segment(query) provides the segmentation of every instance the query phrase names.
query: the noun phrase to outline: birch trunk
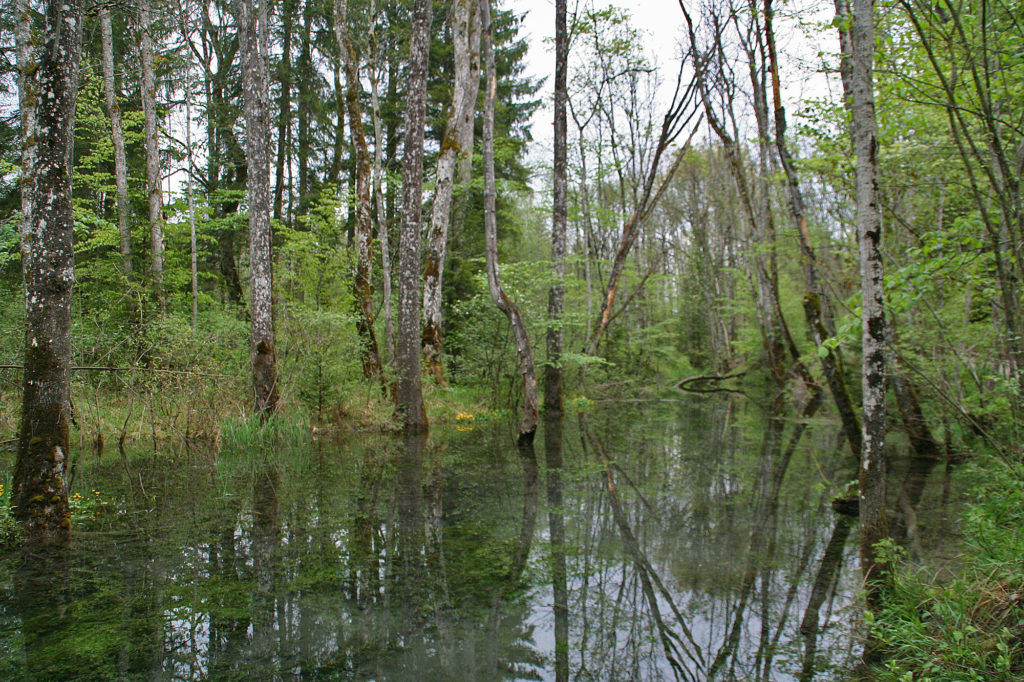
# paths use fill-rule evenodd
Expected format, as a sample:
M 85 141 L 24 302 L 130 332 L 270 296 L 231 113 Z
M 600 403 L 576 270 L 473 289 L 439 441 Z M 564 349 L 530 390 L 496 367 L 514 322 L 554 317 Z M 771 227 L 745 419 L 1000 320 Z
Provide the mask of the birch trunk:
M 386 390 L 374 327 L 372 279 L 372 254 L 371 249 L 372 233 L 371 162 L 363 126 L 360 101 L 361 89 L 357 59 L 347 33 L 347 0 L 335 0 L 334 11 L 335 35 L 345 71 L 346 83 L 346 97 L 352 140 L 356 153 L 356 215 L 355 236 L 357 259 L 354 283 L 354 292 L 359 313 L 358 330 L 363 342 L 362 359 L 364 375 L 371 380 L 380 381 L 386 396 Z
M 883 301 L 883 278 L 881 254 L 881 214 L 878 195 L 877 132 L 873 92 L 873 75 L 874 33 L 873 0 L 852 0 L 851 51 L 847 57 L 851 67 L 851 91 L 847 93 L 852 113 L 851 129 L 857 161 L 856 176 L 857 228 L 859 244 L 862 303 L 862 395 L 863 440 L 860 475 L 860 547 L 861 567 L 868 582 L 868 600 L 872 607 L 877 606 L 883 569 L 877 560 L 875 543 L 889 536 L 885 512 L 886 486 L 886 460 L 884 451 L 886 431 L 885 332 L 886 328 Z
M 22 411 L 11 503 L 27 539 L 52 540 L 66 539 L 71 526 L 67 489 L 70 408 L 71 310 L 74 273 L 71 154 L 82 38 L 83 0 L 53 0 L 46 5 L 45 43 L 36 73 L 39 97 L 35 110 L 36 140 L 29 195 L 29 222 L 25 232 L 32 254 L 26 274 L 26 338 Z
M 271 204 L 269 154 L 270 135 L 269 114 L 267 11 L 265 0 L 255 7 L 252 0 L 238 0 L 239 39 L 242 65 L 244 112 L 246 129 L 247 186 L 249 206 L 249 241 L 251 280 L 251 359 L 254 375 L 255 408 L 262 420 L 272 416 L 276 409 L 278 400 L 272 299 L 273 281 L 272 248 L 270 216 Z
M 117 100 L 117 91 L 115 82 L 112 37 L 111 15 L 108 8 L 103 8 L 100 13 L 102 44 L 102 65 L 106 106 L 111 124 L 111 136 L 114 153 L 116 203 L 122 265 L 129 282 L 134 279 L 129 218 L 130 208 L 127 185 L 127 166 L 121 113 Z
M 498 270 L 496 224 L 496 184 L 494 166 L 494 105 L 496 82 L 490 0 L 480 0 L 480 10 L 482 26 L 482 43 L 486 85 L 482 144 L 484 169 L 484 216 L 486 264 L 488 284 L 493 302 L 509 319 L 515 341 L 524 383 L 524 403 L 518 441 L 521 446 L 533 442 L 538 423 L 538 385 L 534 360 L 530 343 L 519 308 L 502 289 Z
M 544 371 L 545 379 L 544 389 L 546 410 L 554 412 L 561 411 L 563 402 L 563 371 L 561 361 L 563 339 L 561 320 L 564 308 L 564 282 L 566 270 L 567 182 L 567 82 L 568 38 L 566 24 L 566 0 L 555 0 L 555 50 L 553 188 L 551 251 L 554 281 L 549 290 L 547 344 L 547 360 Z
M 150 233 L 151 272 L 153 279 L 153 295 L 162 312 L 166 312 L 166 301 L 163 285 L 163 244 L 162 201 L 160 177 L 159 143 L 155 97 L 155 82 L 153 66 L 154 55 L 151 31 L 151 21 L 149 0 L 140 0 L 138 12 L 139 29 L 141 36 L 140 53 L 142 77 L 142 102 L 145 122 L 144 127 L 145 140 L 147 189 L 149 211 Z
M 443 367 L 442 324 L 442 285 L 456 168 L 462 150 L 459 144 L 466 121 L 472 122 L 472 117 L 465 114 L 467 107 L 471 112 L 475 107 L 475 97 L 470 101 L 470 45 L 471 23 L 476 20 L 477 13 L 472 10 L 473 0 L 454 0 L 452 31 L 454 50 L 454 78 L 451 106 L 447 119 L 446 128 L 437 163 L 434 200 L 423 275 L 424 279 L 423 305 L 424 321 L 422 341 L 425 360 L 438 385 L 446 385 Z
M 426 91 L 432 4 L 430 0 L 416 0 L 413 4 L 405 119 L 405 138 L 403 156 L 403 196 L 399 254 L 399 298 L 397 351 L 396 366 L 398 376 L 396 397 L 406 433 L 427 432 L 428 424 L 422 398 L 420 371 L 420 298 L 419 285 L 420 263 L 420 240 L 422 209 L 423 153 L 426 106 Z

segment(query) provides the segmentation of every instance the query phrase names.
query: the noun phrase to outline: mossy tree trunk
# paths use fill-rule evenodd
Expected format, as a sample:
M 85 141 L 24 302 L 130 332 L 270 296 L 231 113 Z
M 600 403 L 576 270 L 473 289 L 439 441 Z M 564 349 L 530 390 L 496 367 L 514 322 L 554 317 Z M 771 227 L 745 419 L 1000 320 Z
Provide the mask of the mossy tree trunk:
M 69 451 L 71 331 L 71 305 L 74 276 L 71 154 L 82 38 L 83 0 L 58 0 L 46 4 L 45 42 L 36 73 L 36 90 L 39 96 L 35 111 L 37 137 L 29 194 L 30 219 L 25 232 L 32 253 L 26 275 L 26 317 L 27 325 L 22 412 L 11 503 L 27 539 L 66 539 L 71 525 L 67 489 Z
M 886 460 L 885 456 L 886 416 L 885 344 L 886 328 L 883 300 L 883 277 L 881 251 L 882 226 L 879 196 L 877 158 L 878 143 L 873 88 L 874 24 L 874 0 L 851 0 L 849 52 L 844 56 L 850 63 L 850 90 L 846 93 L 851 109 L 851 129 L 856 157 L 856 185 L 857 223 L 862 301 L 862 408 L 863 438 L 860 473 L 860 549 L 861 567 L 867 581 L 869 606 L 877 606 L 883 570 L 876 553 L 876 543 L 889 536 L 885 512 L 886 490 Z
M 371 192 L 372 188 L 371 161 L 363 125 L 363 116 L 360 102 L 362 91 L 359 78 L 358 60 L 347 32 L 347 0 L 336 0 L 334 6 L 335 35 L 345 73 L 346 83 L 346 100 L 350 122 L 351 136 L 356 155 L 356 211 L 355 238 L 357 259 L 354 283 L 354 292 L 359 315 L 357 326 L 363 345 L 362 352 L 363 373 L 366 378 L 380 382 L 386 395 L 386 389 L 374 326 L 371 246 L 373 222 Z
M 451 31 L 454 48 L 454 76 L 451 102 L 440 152 L 437 162 L 435 189 L 424 269 L 423 309 L 424 321 L 422 338 L 424 357 L 428 369 L 439 385 L 445 385 L 443 362 L 442 323 L 442 288 L 453 193 L 458 160 L 472 150 L 461 148 L 464 126 L 472 126 L 477 90 L 470 85 L 473 72 L 471 68 L 471 43 L 479 13 L 474 9 L 474 0 L 454 0 Z

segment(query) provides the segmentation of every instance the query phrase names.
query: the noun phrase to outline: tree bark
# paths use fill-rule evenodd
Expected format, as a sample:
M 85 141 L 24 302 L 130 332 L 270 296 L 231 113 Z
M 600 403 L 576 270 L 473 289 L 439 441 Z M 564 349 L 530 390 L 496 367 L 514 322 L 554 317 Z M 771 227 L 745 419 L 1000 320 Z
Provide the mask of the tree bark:
M 15 34 L 18 74 L 18 89 L 20 114 L 21 188 L 21 214 L 19 222 L 19 245 L 22 258 L 23 279 L 27 284 L 31 259 L 32 247 L 29 237 L 31 226 L 31 184 L 34 176 L 33 169 L 36 142 L 35 127 L 35 111 L 37 100 L 37 63 L 33 48 L 33 40 L 29 0 L 17 0 L 15 7 Z
M 825 355 L 820 358 L 821 366 L 841 420 L 844 432 L 854 456 L 859 458 L 861 447 L 861 428 L 847 388 L 842 355 L 838 349 L 823 345 L 824 341 L 835 334 L 828 301 L 818 273 L 818 263 L 810 235 L 803 196 L 796 168 L 785 138 L 787 126 L 785 109 L 782 102 L 778 59 L 774 35 L 772 0 L 764 0 L 764 32 L 768 55 L 774 108 L 775 146 L 786 177 L 786 189 L 789 197 L 788 206 L 798 237 L 803 260 L 805 283 L 803 306 L 806 320 L 818 350 L 825 348 Z
M 490 0 L 480 0 L 480 10 L 482 26 L 482 43 L 486 85 L 482 144 L 484 169 L 484 216 L 486 264 L 489 291 L 496 306 L 508 317 L 514 336 L 524 384 L 524 396 L 523 415 L 520 425 L 518 441 L 520 445 L 532 443 L 539 422 L 538 405 L 538 385 L 534 360 L 530 343 L 519 308 L 506 294 L 502 288 L 499 277 L 497 255 L 496 200 L 496 186 L 494 166 L 494 102 L 496 90 L 496 74 L 494 58 Z
M 111 136 L 114 153 L 116 204 L 122 266 L 130 283 L 134 278 L 129 218 L 130 208 L 127 184 L 127 166 L 121 113 L 117 100 L 117 91 L 115 83 L 111 18 L 109 9 L 105 7 L 100 10 L 102 45 L 102 65 L 106 106 L 111 124 Z
M 374 132 L 373 184 L 376 209 L 377 230 L 381 253 L 383 314 L 385 319 L 385 342 L 388 353 L 388 364 L 393 365 L 395 361 L 395 344 L 392 307 L 392 282 L 391 277 L 392 269 L 389 236 L 389 227 L 385 207 L 385 196 L 382 190 L 382 168 L 384 149 L 384 139 L 381 118 L 377 73 L 377 50 L 375 30 L 376 24 L 376 3 L 371 0 L 370 11 L 371 18 L 370 41 L 372 67 L 371 80 L 371 103 Z
M 852 0 L 852 8 L 850 65 L 852 90 L 847 93 L 852 112 L 851 129 L 857 161 L 856 175 L 857 229 L 859 245 L 862 304 L 862 404 L 863 438 L 860 475 L 860 548 L 861 566 L 867 580 L 869 605 L 874 608 L 878 605 L 880 584 L 883 578 L 883 566 L 877 562 L 875 543 L 889 536 L 885 512 L 886 489 L 885 484 L 886 460 L 884 451 L 886 431 L 885 339 L 886 329 L 883 300 L 883 278 L 881 252 L 882 226 L 878 195 L 877 134 L 873 89 L 874 21 L 872 0 Z
M 420 300 L 419 284 L 420 264 L 420 239 L 422 207 L 423 152 L 426 106 L 426 92 L 432 6 L 431 0 L 415 0 L 413 4 L 410 44 L 410 59 L 407 81 L 403 167 L 403 196 L 399 254 L 399 297 L 397 355 L 397 403 L 407 433 L 427 432 L 428 424 L 422 397 L 420 370 Z
M 26 338 L 22 411 L 11 501 L 15 517 L 20 521 L 27 540 L 66 540 L 71 526 L 67 487 L 70 408 L 71 308 L 74 273 L 71 154 L 82 38 L 83 0 L 60 0 L 46 3 L 45 42 L 36 74 L 39 98 L 35 111 L 37 138 L 29 193 L 30 219 L 26 232 L 32 253 L 26 280 Z
M 139 0 L 138 16 L 140 35 L 140 54 L 142 77 L 142 102 L 145 122 L 144 126 L 146 159 L 147 192 L 149 209 L 151 270 L 153 281 L 153 296 L 162 313 L 166 311 L 166 299 L 163 284 L 163 227 L 159 148 L 155 94 L 155 83 L 153 66 L 154 54 L 149 0 Z
M 364 376 L 375 381 L 380 381 L 385 394 L 387 390 L 374 329 L 371 244 L 372 238 L 371 162 L 363 126 L 362 111 L 360 103 L 361 89 L 357 59 L 347 33 L 347 0 L 335 0 L 334 9 L 335 34 L 345 71 L 346 83 L 346 96 L 352 141 L 356 151 L 356 215 L 355 236 L 357 259 L 354 283 L 354 293 L 359 312 L 358 331 L 363 341 L 362 358 Z
M 549 290 L 548 304 L 547 357 L 544 372 L 544 395 L 545 409 L 549 411 L 561 411 L 563 402 L 563 371 L 561 358 L 563 341 L 561 319 L 564 309 L 564 293 L 567 213 L 567 105 L 568 101 L 567 80 L 569 44 L 566 23 L 566 0 L 555 0 L 555 50 L 553 184 L 552 213 L 551 252 L 554 280 Z
M 279 104 L 279 117 L 277 129 L 277 149 L 275 171 L 275 184 L 273 204 L 273 216 L 275 220 L 281 220 L 284 200 L 285 174 L 285 163 L 289 156 L 289 149 L 292 112 L 291 98 L 292 90 L 292 74 L 291 55 L 296 0 L 284 0 L 281 9 L 282 33 L 282 49 L 281 60 L 278 67 L 278 75 L 281 89 L 278 100 Z
M 471 112 L 475 107 L 475 96 L 470 100 L 471 87 L 470 48 L 471 24 L 477 20 L 478 13 L 473 10 L 474 0 L 454 0 L 452 31 L 454 50 L 454 77 L 451 105 L 447 119 L 446 128 L 437 163 L 434 200 L 424 267 L 424 283 L 423 300 L 424 322 L 422 341 L 425 360 L 438 385 L 446 385 L 443 366 L 442 321 L 442 285 L 456 168 L 459 157 L 465 152 L 459 144 L 463 134 L 463 126 L 472 124 L 472 115 L 466 116 L 467 107 Z
M 269 147 L 270 141 L 269 110 L 267 16 L 266 0 L 254 6 L 253 0 L 239 0 L 237 5 L 243 82 L 244 113 L 247 133 L 246 137 L 247 183 L 249 206 L 249 241 L 251 280 L 251 359 L 254 376 L 255 409 L 262 419 L 270 418 L 276 410 L 278 398 L 272 298 L 273 284 L 272 242 L 270 218 L 271 203 L 269 169 Z
M 197 237 L 193 185 L 193 178 L 195 171 L 194 156 L 192 144 L 191 125 L 192 120 L 190 100 L 186 96 L 186 142 L 188 169 L 186 187 L 190 236 L 191 293 L 192 297 L 191 326 L 193 331 L 197 329 L 198 321 L 198 264 Z

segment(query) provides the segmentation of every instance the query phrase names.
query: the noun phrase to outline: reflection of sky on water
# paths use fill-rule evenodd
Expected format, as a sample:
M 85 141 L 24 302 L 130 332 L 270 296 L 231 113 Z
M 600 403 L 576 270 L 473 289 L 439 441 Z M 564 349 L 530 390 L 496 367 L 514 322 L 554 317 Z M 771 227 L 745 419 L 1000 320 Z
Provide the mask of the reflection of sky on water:
M 36 623 L 14 595 L 15 560 L 7 557 L 0 582 L 0 673 L 38 665 L 57 666 L 67 679 L 159 675 L 178 679 L 239 678 L 250 668 L 258 676 L 401 679 L 554 679 L 555 635 L 551 521 L 564 521 L 569 623 L 568 664 L 571 679 L 674 679 L 664 639 L 673 641 L 684 679 L 703 679 L 713 665 L 719 679 L 797 679 L 806 649 L 799 629 L 835 518 L 827 503 L 833 491 L 820 483 L 829 476 L 843 482 L 841 454 L 829 454 L 835 435 L 826 426 L 809 428 L 785 465 L 778 451 L 765 452 L 765 418 L 754 407 L 698 406 L 619 407 L 565 420 L 560 507 L 551 507 L 543 448 L 536 449 L 539 472 L 532 484 L 504 429 L 433 435 L 413 462 L 402 464 L 400 440 L 371 438 L 280 453 L 280 479 L 273 487 L 254 486 L 253 468 L 236 454 L 221 452 L 219 465 L 165 467 L 147 457 L 130 460 L 134 481 L 145 478 L 148 500 L 135 495 L 120 462 L 83 470 L 85 482 L 109 492 L 119 510 L 80 532 L 73 549 L 62 616 Z M 848 541 L 839 576 L 828 585 L 816 650 L 823 660 L 845 665 L 854 649 L 849 636 L 858 584 L 854 543 Z M 49 629 L 77 647 L 93 647 L 89 672 L 63 662 L 42 633 Z M 785 446 L 794 422 L 786 420 L 776 441 Z M 518 550 L 529 549 L 525 567 L 513 565 Z M 524 516 L 532 498 L 536 514 L 532 528 Z M 616 493 L 610 497 L 606 476 L 610 473 Z M 631 551 L 622 523 L 637 543 Z M 681 620 L 697 645 L 689 644 Z

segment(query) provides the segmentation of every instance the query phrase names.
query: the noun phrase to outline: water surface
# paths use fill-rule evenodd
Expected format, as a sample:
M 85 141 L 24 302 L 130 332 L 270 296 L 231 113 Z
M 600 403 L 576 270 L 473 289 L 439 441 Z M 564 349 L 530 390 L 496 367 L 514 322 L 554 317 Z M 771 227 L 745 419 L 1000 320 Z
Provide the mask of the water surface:
M 829 679 L 857 654 L 851 625 L 858 620 L 855 521 L 832 512 L 829 498 L 856 473 L 832 421 L 804 420 L 742 400 L 706 399 L 606 404 L 544 424 L 534 449 L 516 449 L 509 425 L 476 418 L 418 440 L 363 433 L 261 449 L 168 448 L 159 453 L 84 455 L 73 487 L 84 513 L 67 554 L 43 557 L 10 552 L 0 560 L 0 679 L 75 679 L 682 680 Z

